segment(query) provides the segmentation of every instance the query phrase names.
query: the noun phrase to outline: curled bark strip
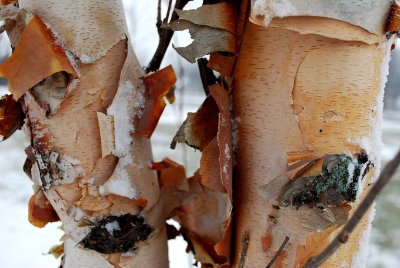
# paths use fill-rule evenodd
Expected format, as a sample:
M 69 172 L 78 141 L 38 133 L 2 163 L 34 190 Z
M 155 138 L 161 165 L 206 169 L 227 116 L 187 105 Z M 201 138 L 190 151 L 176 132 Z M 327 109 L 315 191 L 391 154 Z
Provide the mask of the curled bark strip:
M 210 59 L 208 63 L 208 67 L 216 71 L 225 76 L 230 76 L 236 59 L 235 57 L 227 56 L 217 52 L 214 52 L 210 54 Z
M 192 195 L 190 190 L 189 192 L 189 186 L 184 167 L 170 159 L 166 158 L 159 162 L 151 163 L 151 169 L 157 171 L 158 179 L 158 184 L 160 187 L 160 193 L 158 201 L 156 205 L 148 211 L 144 211 L 143 215 L 154 228 L 164 228 L 166 219 L 174 215 L 174 210 L 182 205 L 185 199 Z
M 187 119 L 183 123 L 177 133 L 174 137 L 171 145 L 171 149 L 175 149 L 177 143 L 185 143 L 194 148 L 202 151 L 204 148 L 216 135 L 218 127 L 218 116 L 219 110 L 217 105 L 212 96 L 208 96 L 200 107 L 196 113 L 188 113 Z
M 226 258 L 226 262 L 223 266 L 229 265 L 231 261 L 231 249 L 232 229 L 232 214 L 231 214 L 228 219 L 225 223 L 223 229 L 223 235 L 222 239 L 215 244 L 214 249 L 216 253 L 220 256 L 224 256 Z
M 173 46 L 178 53 L 187 60 L 192 63 L 195 63 L 197 58 L 204 56 L 213 52 L 219 51 L 234 54 L 237 52 L 236 35 L 228 31 L 220 29 L 207 26 L 198 25 L 187 20 L 181 19 L 168 24 L 163 26 L 164 27 L 171 29 L 175 31 L 180 31 L 188 29 L 191 36 L 194 41 L 189 45 L 185 47 L 177 47 Z
M 15 4 L 19 2 L 16 0 L 1 0 L 0 3 L 1 1 L 0 7 L 3 5 Z
M 183 191 L 188 191 L 188 183 L 187 185 L 185 170 L 183 166 L 171 160 L 171 159 L 166 158 L 159 162 L 153 162 L 151 168 L 157 170 L 159 183 L 160 188 L 175 188 L 179 189 Z
M 57 214 L 48 200 L 42 191 L 43 190 L 39 190 L 30 198 L 28 206 L 28 219 L 30 223 L 36 227 L 40 228 L 44 227 L 47 223 L 51 222 L 55 222 L 60 220 Z
M 46 111 L 46 115 L 48 118 L 52 116 L 57 113 L 60 108 L 61 104 L 67 97 L 76 87 L 79 80 L 74 78 L 76 77 L 65 72 L 57 72 L 41 81 L 36 85 L 30 91 L 42 109 Z
M 115 148 L 115 143 L 114 124 L 114 120 L 113 116 L 107 115 L 103 113 L 97 111 L 97 115 L 99 124 L 101 140 L 102 153 L 102 157 L 106 157 L 106 156 L 110 155 Z
M 144 107 L 141 116 L 140 116 L 136 133 L 140 135 L 145 137 L 150 138 L 156 127 L 162 113 L 166 105 L 164 98 L 165 96 L 169 102 L 173 102 L 174 98 L 171 94 L 171 89 L 175 84 L 176 80 L 176 76 L 174 71 L 171 65 L 147 76 L 143 78 L 144 83 L 146 87 L 145 96 Z
M 15 49 L 12 55 L 4 64 L 0 65 L 0 76 L 8 79 L 8 86 L 14 97 L 17 100 L 28 90 L 45 78 L 55 73 L 63 71 L 75 75 L 77 75 L 62 47 L 57 42 L 51 31 L 49 30 L 39 17 L 35 16 L 30 21 L 22 33 Z
M 177 142 L 184 142 L 203 151 L 200 170 L 189 182 L 191 197 L 188 202 L 176 210 L 177 219 L 181 224 L 193 246 L 196 259 L 206 264 L 213 265 L 230 265 L 230 248 L 232 225 L 231 217 L 232 201 L 232 150 L 229 99 L 228 91 L 218 85 L 211 85 L 210 94 L 196 113 L 190 114 L 183 124 L 172 142 L 171 147 L 174 147 Z
M 220 178 L 220 171 L 221 167 L 219 161 L 219 150 L 217 138 L 215 138 L 203 149 L 202 156 L 200 162 L 200 166 L 199 173 L 201 176 L 201 184 L 216 192 L 227 192 L 227 191 Z
M 113 46 L 126 37 L 126 23 L 124 18 L 118 15 L 123 13 L 124 15 L 122 1 L 85 1 L 79 2 L 79 7 L 78 9 L 76 0 L 50 1 L 40 2 L 36 0 L 24 0 L 19 3 L 20 7 L 38 16 L 47 22 L 65 45 L 67 49 L 79 57 L 80 61 L 85 64 L 93 63 L 105 55 Z M 66 22 L 68 22 L 68 27 L 64 27 Z M 98 17 L 101 13 L 101 19 Z
M 400 7 L 397 1 L 394 1 L 392 5 L 391 10 L 387 23 L 386 28 L 386 32 L 392 32 L 400 30 Z
M 232 174 L 233 160 L 232 139 L 231 122 L 229 101 L 229 97 L 228 92 L 221 86 L 217 84 L 209 87 L 211 96 L 214 98 L 219 108 L 220 114 L 219 112 L 218 131 L 217 136 L 219 152 L 220 175 L 222 183 L 225 187 L 229 195 L 231 201 L 233 200 L 232 191 Z
M 216 28 L 228 31 L 236 35 L 236 13 L 235 6 L 231 3 L 223 2 L 216 4 L 208 5 L 204 5 L 196 9 L 192 10 L 175 10 L 180 18 L 187 20 L 198 25 L 208 26 L 214 28 Z
M 12 95 L 4 95 L 0 100 L 0 141 L 4 140 L 11 136 L 17 129 L 20 129 L 23 124 L 24 116 L 20 103 L 14 100 Z
M 175 218 L 182 226 L 186 237 L 194 247 L 195 258 L 205 264 L 215 265 L 218 264 L 222 265 L 229 262 L 230 252 L 231 226 L 231 204 L 228 195 L 224 193 L 215 192 L 201 185 L 201 177 L 197 172 L 195 176 L 189 179 L 189 192 L 191 193 L 188 199 L 184 202 L 182 206 L 174 210 Z
M 56 245 L 50 248 L 48 254 L 51 254 L 54 258 L 58 259 L 60 257 L 64 254 L 64 243 L 60 243 L 62 244 Z

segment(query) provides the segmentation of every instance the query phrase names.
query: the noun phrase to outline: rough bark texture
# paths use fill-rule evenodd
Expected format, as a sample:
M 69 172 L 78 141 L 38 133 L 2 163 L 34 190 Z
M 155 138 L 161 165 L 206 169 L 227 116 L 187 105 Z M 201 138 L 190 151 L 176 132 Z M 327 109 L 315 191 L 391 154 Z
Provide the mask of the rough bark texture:
M 249 23 L 246 28 L 240 53 L 234 74 L 233 107 L 235 117 L 239 123 L 238 130 L 237 163 L 235 177 L 235 209 L 236 213 L 235 252 L 235 268 L 238 264 L 243 234 L 247 231 L 250 238 L 244 267 L 263 267 L 268 263 L 287 236 L 291 239 L 273 267 L 300 267 L 309 257 L 319 253 L 338 231 L 339 225 L 334 222 L 330 227 L 321 228 L 319 218 L 306 206 L 277 208 L 279 193 L 286 182 L 287 166 L 292 163 L 292 158 L 302 159 L 312 156 L 346 153 L 350 154 L 366 152 L 374 164 L 364 179 L 355 202 L 349 202 L 353 209 L 368 189 L 368 183 L 379 171 L 380 126 L 382 117 L 383 86 L 386 81 L 388 58 L 391 43 L 364 30 L 346 23 L 324 18 L 300 17 L 284 19 L 274 19 L 268 28 Z M 366 240 L 370 218 L 365 217 L 347 243 L 325 263 L 325 267 L 362 267 Z M 262 191 L 268 191 L 268 199 Z M 319 24 L 315 25 L 313 20 L 318 20 Z
M 109 1 L 100 0 L 82 1 L 40 1 L 22 0 L 19 6 L 39 16 L 53 32 L 69 54 L 79 77 L 69 82 L 72 92 L 62 101 L 58 110 L 54 114 L 48 115 L 41 104 L 52 101 L 51 96 L 35 94 L 34 89 L 25 94 L 24 101 L 28 127 L 32 141 L 32 178 L 42 189 L 62 221 L 65 233 L 64 240 L 65 257 L 63 267 L 166 267 L 168 263 L 166 231 L 164 225 L 165 218 L 159 220 L 159 209 L 152 210 L 159 199 L 159 187 L 156 172 L 148 168 L 152 158 L 149 140 L 134 134 L 138 118 L 138 111 L 141 107 L 140 100 L 145 89 L 141 78 L 144 74 L 129 43 L 121 0 Z M 139 238 L 126 253 L 118 249 L 107 249 L 105 254 L 98 253 L 98 247 L 82 240 L 97 227 L 104 240 L 97 241 L 101 247 L 107 246 L 107 239 L 115 239 L 123 223 L 110 222 L 110 226 L 102 229 L 96 224 L 101 220 L 111 216 L 121 217 L 127 214 L 138 215 L 150 226 L 151 234 Z M 98 117 L 99 112 L 113 117 L 114 128 L 110 127 L 110 133 L 100 132 Z M 102 144 L 110 137 L 115 137 L 115 147 L 109 155 L 102 155 Z M 54 89 L 54 84 L 50 78 L 41 83 L 42 88 Z M 140 235 L 133 233 L 132 240 Z M 133 232 L 128 225 L 128 231 Z

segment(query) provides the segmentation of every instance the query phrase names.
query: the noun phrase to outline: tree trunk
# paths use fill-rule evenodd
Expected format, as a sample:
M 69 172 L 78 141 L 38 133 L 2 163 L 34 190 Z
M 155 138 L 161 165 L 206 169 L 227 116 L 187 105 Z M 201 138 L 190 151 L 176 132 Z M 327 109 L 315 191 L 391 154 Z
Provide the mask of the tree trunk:
M 43 1 L 21 0 L 20 7 L 39 17 L 52 31 L 65 50 L 77 74 L 75 78 L 68 78 L 66 90 L 69 95 L 60 101 L 59 107 L 52 107 L 55 100 L 50 94 L 39 94 L 47 89 L 55 90 L 55 77 L 58 73 L 51 76 L 25 94 L 24 105 L 32 143 L 31 156 L 33 162 L 32 171 L 32 178 L 41 188 L 61 219 L 65 233 L 63 240 L 65 257 L 62 267 L 168 267 L 167 240 L 164 219 L 160 220 L 152 211 L 159 199 L 159 188 L 156 172 L 148 167 L 152 159 L 149 139 L 134 134 L 138 119 L 138 112 L 141 108 L 144 89 L 142 78 L 144 74 L 129 43 L 121 0 L 109 1 L 100 0 L 82 1 Z M 119 241 L 113 236 L 120 236 Z M 129 234 L 130 239 L 123 238 Z
M 354 25 L 329 18 L 315 17 L 311 16 L 279 18 L 253 17 L 253 21 L 262 24 L 267 20 L 267 28 L 250 23 L 246 26 L 242 45 L 234 73 L 233 107 L 234 119 L 238 124 L 237 165 L 235 169 L 235 209 L 236 213 L 235 252 L 235 267 L 239 266 L 243 244 L 242 239 L 245 232 L 249 232 L 249 242 L 244 267 L 265 267 L 275 254 L 287 235 L 290 240 L 272 267 L 301 267 L 311 257 L 321 252 L 340 230 L 339 216 L 334 212 L 339 207 L 330 205 L 322 208 L 335 216 L 327 221 L 325 213 L 317 210 L 315 202 L 286 205 L 282 203 L 282 196 L 291 184 L 290 180 L 299 180 L 306 175 L 294 177 L 287 167 L 303 159 L 311 160 L 328 155 L 346 154 L 353 157 L 365 153 L 372 163 L 366 176 L 358 182 L 356 199 L 348 203 L 352 207 L 345 208 L 339 204 L 340 209 L 350 209 L 350 216 L 368 190 L 369 186 L 380 170 L 380 156 L 383 91 L 388 71 L 389 52 L 394 39 L 387 40 L 384 36 L 383 25 L 379 33 L 374 34 Z M 369 213 L 361 222 L 348 241 L 325 263 L 323 267 L 365 267 L 369 231 L 373 213 Z M 325 198 L 336 199 L 337 194 Z

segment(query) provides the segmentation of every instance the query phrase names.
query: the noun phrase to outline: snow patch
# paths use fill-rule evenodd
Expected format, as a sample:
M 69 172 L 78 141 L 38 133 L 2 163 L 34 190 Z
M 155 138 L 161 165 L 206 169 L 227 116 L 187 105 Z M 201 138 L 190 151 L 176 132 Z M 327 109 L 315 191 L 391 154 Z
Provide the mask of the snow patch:
M 289 0 L 253 0 L 252 9 L 251 8 L 252 16 L 263 16 L 264 20 L 263 21 L 265 26 L 267 26 L 274 17 L 283 17 L 287 16 L 288 13 L 295 13 L 295 9 L 294 7 Z
M 373 206 L 372 210 L 369 216 L 367 226 L 365 230 L 361 235 L 360 239 L 358 243 L 359 247 L 359 251 L 353 255 L 352 263 L 351 267 L 366 267 L 367 258 L 369 253 L 369 241 L 372 223 L 373 219 L 375 215 L 375 207 Z
M 349 186 L 352 181 L 352 180 L 354 176 L 354 172 L 356 164 L 356 160 L 352 158 L 352 162 L 350 164 L 349 162 L 348 169 L 349 178 L 348 176 L 347 186 Z M 362 172 L 361 174 L 363 174 Z
M 75 90 L 77 86 L 80 81 L 79 79 L 74 79 L 67 85 L 66 94 L 67 95 L 68 95 Z
M 381 63 L 380 69 L 381 71 L 380 80 L 381 84 L 380 87 L 380 91 L 376 99 L 376 103 L 368 115 L 368 123 L 370 126 L 371 131 L 370 131 L 369 135 L 361 137 L 348 139 L 348 143 L 354 145 L 358 146 L 363 149 L 367 153 L 369 158 L 374 165 L 374 169 L 375 173 L 372 179 L 372 183 L 378 178 L 381 168 L 381 152 L 383 147 L 382 134 L 382 129 L 383 107 L 384 89 L 387 81 L 387 77 L 389 73 L 389 63 L 391 58 L 390 55 L 391 46 L 394 41 L 394 36 L 382 45 L 381 49 L 386 51 L 386 54 Z
M 136 114 L 138 118 L 142 118 L 140 117 L 142 116 L 145 104 L 145 89 L 141 89 L 139 93 L 137 97 L 136 96 L 136 101 L 134 102 L 134 106 L 137 112 Z
M 34 163 L 32 166 L 31 171 L 32 178 L 32 182 L 35 184 L 33 185 L 37 185 L 41 187 L 42 185 L 41 177 L 40 175 L 40 171 L 37 163 Z
M 363 192 L 364 188 L 364 186 L 363 173 L 364 175 L 367 168 L 370 165 L 364 164 L 366 165 L 363 165 L 360 171 L 360 177 L 359 175 L 357 185 L 358 187 L 356 195 L 356 198 L 359 198 Z
M 86 216 L 86 214 L 82 209 L 78 208 L 76 208 L 75 211 L 74 219 L 76 222 L 81 220 L 82 218 Z
M 228 173 L 228 167 L 226 163 L 225 163 L 223 167 L 223 172 L 226 176 Z
M 128 154 L 131 146 L 132 140 L 131 136 L 134 131 L 132 120 L 132 115 L 134 112 L 134 108 L 132 103 L 135 98 L 135 94 L 134 87 L 131 81 L 123 81 L 120 85 L 112 103 L 107 110 L 107 115 L 114 115 L 115 141 L 115 149 L 113 152 L 114 155 L 121 158 Z
M 76 166 L 74 165 L 78 165 L 80 164 L 80 160 L 75 159 L 67 155 L 63 155 L 62 158 L 66 161 L 70 163 L 70 164 Z
M 87 64 L 91 64 L 95 62 L 95 59 L 94 59 L 90 56 L 87 54 L 83 54 L 85 53 L 81 54 L 79 58 L 82 63 Z
M 120 158 L 117 166 L 113 174 L 103 185 L 99 187 L 99 193 L 104 196 L 108 194 L 113 194 L 126 197 L 131 199 L 133 198 L 137 198 L 137 194 L 131 182 L 131 179 L 128 172 L 127 173 L 127 168 L 132 165 L 132 159 L 130 155 L 128 155 L 123 158 Z
M 59 34 L 54 31 L 49 23 L 45 22 L 44 23 L 46 27 L 51 33 L 54 38 L 57 45 L 61 47 L 68 59 L 71 65 L 78 76 L 80 75 L 80 74 L 77 62 L 76 62 L 74 54 L 67 49 L 64 43 L 61 39 L 59 35 Z
M 61 184 L 68 184 L 73 183 L 76 178 L 77 178 L 79 174 L 75 168 L 73 167 L 71 163 L 62 158 L 59 154 L 55 152 L 51 152 L 49 157 L 50 163 L 54 164 L 59 170 L 60 177 L 59 180 L 55 181 L 54 184 L 60 183 Z
M 105 225 L 106 230 L 111 234 L 109 235 L 113 235 L 115 230 L 119 231 L 120 230 L 121 230 L 119 223 L 116 221 L 112 221 L 114 222 L 110 222 Z
M 230 149 L 228 145 L 229 144 L 225 144 L 224 152 L 225 156 L 226 159 L 229 160 L 231 159 Z

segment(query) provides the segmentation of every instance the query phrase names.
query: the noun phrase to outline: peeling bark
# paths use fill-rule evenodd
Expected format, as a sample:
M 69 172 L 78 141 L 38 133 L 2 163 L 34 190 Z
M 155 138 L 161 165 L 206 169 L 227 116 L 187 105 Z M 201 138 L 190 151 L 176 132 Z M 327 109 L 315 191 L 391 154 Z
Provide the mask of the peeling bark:
M 58 41 L 78 77 L 61 83 L 56 74 L 41 81 L 39 85 L 25 80 L 33 88 L 23 96 L 23 106 L 32 143 L 29 153 L 32 162 L 31 173 L 33 182 L 41 188 L 62 222 L 65 233 L 63 267 L 167 267 L 168 261 L 165 226 L 152 219 L 157 218 L 159 222 L 164 222 L 167 215 L 153 209 L 159 201 L 160 190 L 156 172 L 150 169 L 149 164 L 152 158 L 149 140 L 135 134 L 141 107 L 136 105 L 145 89 L 142 79 L 145 75 L 139 64 L 127 38 L 127 33 L 121 1 L 92 0 L 75 2 L 39 1 L 20 1 L 20 7 L 25 8 L 44 21 Z M 55 218 L 41 217 L 49 222 Z M 157 259 L 152 255 L 157 251 Z
M 234 116 L 240 118 L 238 129 L 237 165 L 235 173 L 236 204 L 235 257 L 235 267 L 239 263 L 241 235 L 248 230 L 250 238 L 244 267 L 261 267 L 266 265 L 266 260 L 271 260 L 286 236 L 290 238 L 288 245 L 276 261 L 275 267 L 299 267 L 310 257 L 321 251 L 338 231 L 338 227 L 348 219 L 348 213 L 341 221 L 326 225 L 325 221 L 335 215 L 320 215 L 305 207 L 291 209 L 280 208 L 276 201 L 284 186 L 291 178 L 296 183 L 298 178 L 289 177 L 287 166 L 296 163 L 290 160 L 289 155 L 296 155 L 302 159 L 313 156 L 351 152 L 357 154 L 365 152 L 370 156 L 373 164 L 357 192 L 356 201 L 345 202 L 351 206 L 350 215 L 368 189 L 368 184 L 375 178 L 379 171 L 380 124 L 382 115 L 382 99 L 387 67 L 387 59 L 393 39 L 387 41 L 381 36 L 371 34 L 347 23 L 318 17 L 319 22 L 330 27 L 327 34 L 316 24 L 314 18 L 290 17 L 272 21 L 269 27 L 262 27 L 249 23 L 246 28 L 243 42 L 234 74 L 233 104 Z M 337 261 L 351 263 L 355 260 L 359 247 L 358 241 L 370 220 L 366 215 L 348 242 L 325 263 L 324 267 L 337 266 Z M 270 191 L 269 200 L 259 194 L 263 184 Z M 346 32 L 355 33 L 354 38 L 346 38 Z M 277 183 L 269 184 L 274 178 Z

